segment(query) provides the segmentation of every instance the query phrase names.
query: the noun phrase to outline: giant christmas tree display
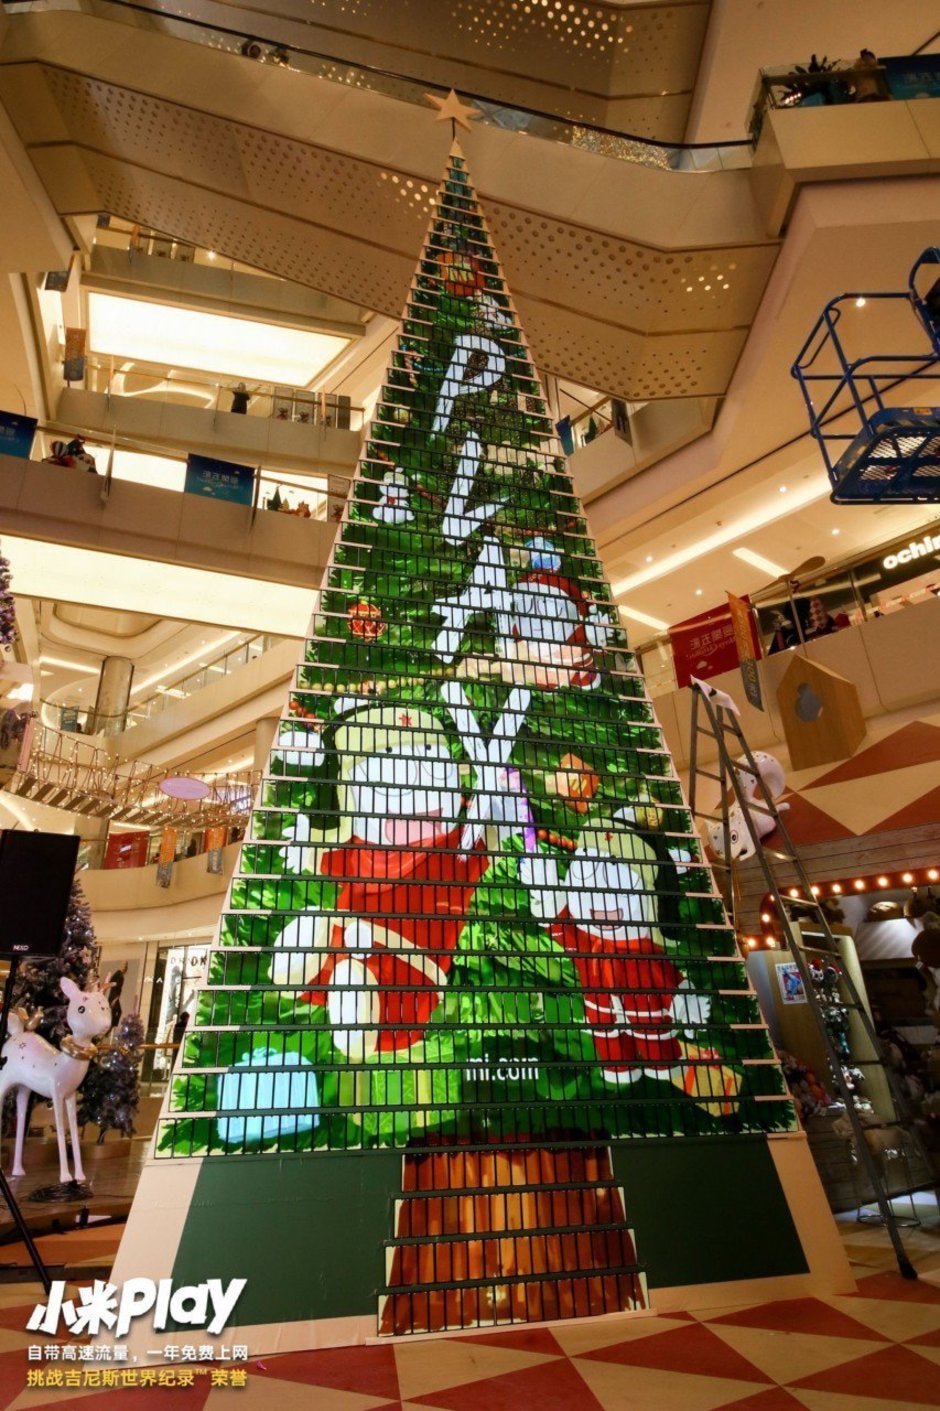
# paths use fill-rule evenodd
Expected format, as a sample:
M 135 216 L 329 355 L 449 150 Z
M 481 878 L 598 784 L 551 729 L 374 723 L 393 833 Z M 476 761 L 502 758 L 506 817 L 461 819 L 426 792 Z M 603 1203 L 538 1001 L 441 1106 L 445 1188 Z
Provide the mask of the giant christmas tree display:
M 258 1351 L 399 1333 L 640 1309 L 656 1287 L 804 1273 L 807 1266 L 766 1134 L 792 1132 L 795 1118 L 742 964 L 575 496 L 459 147 L 454 146 L 325 581 L 315 625 L 280 731 L 115 1272 L 117 1277 L 248 1278 L 235 1318 Z

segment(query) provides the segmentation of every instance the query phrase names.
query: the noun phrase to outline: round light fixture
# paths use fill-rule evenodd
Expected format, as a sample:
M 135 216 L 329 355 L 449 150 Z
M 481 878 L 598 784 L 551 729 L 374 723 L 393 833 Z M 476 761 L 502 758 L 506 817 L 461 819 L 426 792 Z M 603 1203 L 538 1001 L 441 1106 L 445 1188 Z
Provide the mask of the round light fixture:
M 204 780 L 188 776 L 169 776 L 160 782 L 159 789 L 166 795 L 172 798 L 187 801 L 198 801 L 207 797 L 211 791 L 211 786 Z

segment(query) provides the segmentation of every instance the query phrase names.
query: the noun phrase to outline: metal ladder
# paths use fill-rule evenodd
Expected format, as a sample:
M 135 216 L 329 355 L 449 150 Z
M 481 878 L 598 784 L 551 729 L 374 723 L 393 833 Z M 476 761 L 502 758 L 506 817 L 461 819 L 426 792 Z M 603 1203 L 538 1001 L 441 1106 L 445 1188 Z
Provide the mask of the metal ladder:
M 731 854 L 730 799 L 738 805 L 754 846 L 756 858 L 786 936 L 788 952 L 796 966 L 809 1009 L 817 1027 L 831 1071 L 833 1081 L 852 1129 L 856 1158 L 868 1178 L 885 1228 L 889 1234 L 901 1275 L 911 1280 L 919 1277 L 905 1251 L 886 1184 L 864 1134 L 873 1127 L 863 1124 L 843 1067 L 843 1061 L 825 1021 L 822 1005 L 811 974 L 808 952 L 818 951 L 819 956 L 839 958 L 838 946 L 824 910 L 813 894 L 812 886 L 740 726 L 737 708 L 732 698 L 698 681 L 693 682 L 689 798 L 692 815 L 722 824 L 724 860 L 712 865 L 728 874 L 727 905 L 733 923 L 735 884 Z M 869 1012 L 844 964 L 838 977 L 849 998 L 844 1007 L 856 1015 L 876 1058 L 851 1062 L 860 1066 L 877 1066 L 884 1074 L 897 1120 L 880 1125 L 898 1127 L 906 1134 L 931 1173 L 932 1164 L 890 1064 L 886 1060 Z M 720 787 L 720 814 L 703 812 L 696 807 L 698 779 L 713 781 Z M 756 813 L 772 818 L 782 849 L 764 848 L 753 820 Z M 790 865 L 796 877 L 800 898 L 788 896 L 776 880 L 772 860 Z M 698 765 L 699 737 L 711 738 L 717 747 L 719 766 L 717 774 Z M 822 940 L 819 948 L 805 946 L 799 923 L 800 918 L 810 921 Z M 749 797 L 742 778 L 755 781 L 757 797 Z M 925 1189 L 933 1189 L 940 1203 L 936 1180 Z

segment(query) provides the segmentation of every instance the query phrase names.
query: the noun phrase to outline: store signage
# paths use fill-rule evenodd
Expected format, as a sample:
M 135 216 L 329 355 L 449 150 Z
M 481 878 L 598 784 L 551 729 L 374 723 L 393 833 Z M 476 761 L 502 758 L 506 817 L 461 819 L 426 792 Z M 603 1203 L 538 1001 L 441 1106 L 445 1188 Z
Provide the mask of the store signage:
M 691 684 L 692 678 L 709 679 L 739 667 L 741 659 L 731 608 L 725 603 L 676 624 L 669 629 L 677 686 L 681 688 Z M 759 649 L 752 636 L 751 657 L 757 656 Z M 746 608 L 748 599 L 740 599 Z
M 29 458 L 33 443 L 37 422 L 36 418 L 4 411 L 0 411 L 0 453 L 21 458 Z
M 930 557 L 940 551 L 940 535 L 935 536 L 927 535 L 920 541 L 911 541 L 906 547 L 888 554 L 882 561 L 882 567 L 889 571 L 911 563 L 918 559 Z
M 191 453 L 188 457 L 184 487 L 185 493 L 194 494 L 250 506 L 253 501 L 255 472 L 252 467 Z
M 749 600 L 728 592 L 728 602 L 745 695 L 749 703 L 757 709 L 763 710 L 761 685 L 757 665 L 757 658 L 759 647 L 755 651 L 754 630 Z

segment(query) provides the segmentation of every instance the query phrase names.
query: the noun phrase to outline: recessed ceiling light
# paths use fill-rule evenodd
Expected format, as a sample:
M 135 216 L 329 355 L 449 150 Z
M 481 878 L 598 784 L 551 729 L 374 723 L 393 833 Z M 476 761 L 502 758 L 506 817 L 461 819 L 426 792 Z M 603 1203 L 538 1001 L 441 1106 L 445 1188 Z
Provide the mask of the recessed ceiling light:
M 782 494 L 787 492 L 788 487 L 785 485 L 781 485 L 778 492 Z
M 733 555 L 741 560 L 773 577 L 785 577 L 788 571 L 782 566 L 762 555 L 745 547 L 739 547 L 732 550 Z
M 703 589 L 698 587 L 695 591 L 695 595 L 698 596 L 702 596 L 703 594 Z
M 645 556 L 645 562 L 649 563 L 653 563 L 653 556 L 649 554 Z
M 864 296 L 859 296 L 855 301 L 856 308 L 861 308 L 865 307 L 867 301 Z
M 644 625 L 651 627 L 658 631 L 667 631 L 669 623 L 655 618 L 638 610 L 633 609 L 620 605 L 619 611 L 625 616 Z
M 763 529 L 775 519 L 828 496 L 830 488 L 827 478 L 817 478 L 791 493 L 787 511 L 779 510 L 774 511 L 769 503 L 765 502 L 752 512 L 724 524 L 714 532 L 680 549 L 675 545 L 670 546 L 674 551 L 612 585 L 613 594 L 618 597 L 644 584 L 663 578 L 720 547 L 740 541 L 758 529 Z
M 839 528 L 837 527 L 832 529 L 831 534 L 834 536 L 838 536 L 841 532 Z

